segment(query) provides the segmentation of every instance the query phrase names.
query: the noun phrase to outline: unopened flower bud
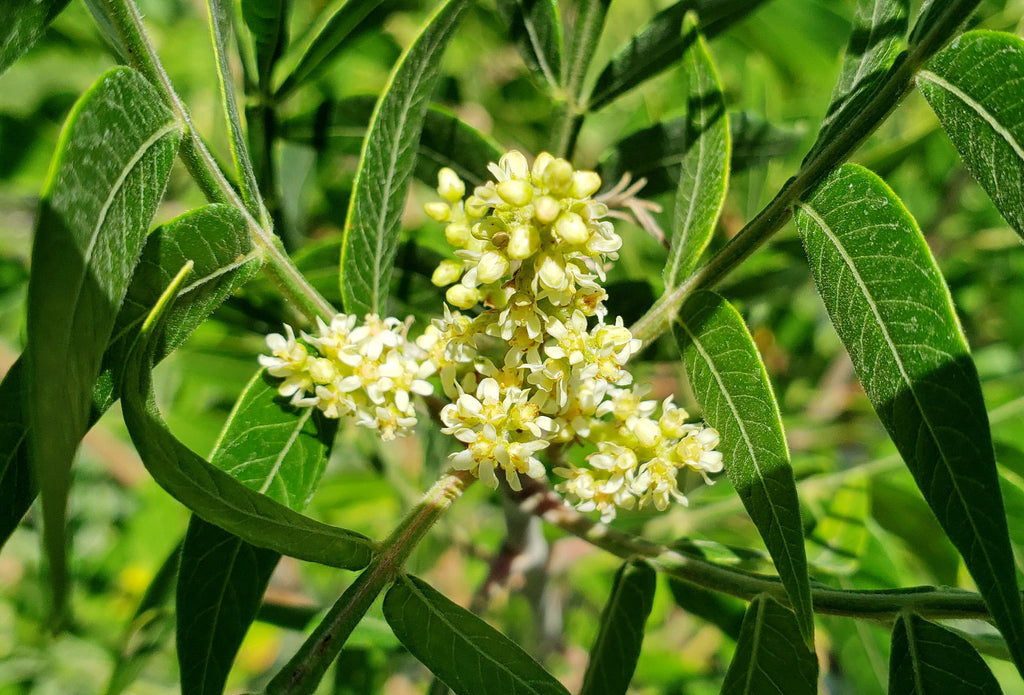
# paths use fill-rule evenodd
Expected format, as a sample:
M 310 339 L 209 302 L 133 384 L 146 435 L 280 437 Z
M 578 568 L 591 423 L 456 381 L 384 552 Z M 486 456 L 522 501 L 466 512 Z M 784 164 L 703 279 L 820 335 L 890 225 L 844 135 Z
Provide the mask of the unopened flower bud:
M 499 280 L 509 271 L 509 262 L 505 257 L 498 253 L 491 251 L 487 251 L 481 257 L 477 269 L 477 279 L 482 284 L 490 284 Z
M 460 223 L 453 223 L 446 226 L 445 231 L 445 238 L 450 245 L 456 248 L 463 248 L 469 243 L 472 237 L 470 230 L 467 225 Z
M 549 152 L 540 152 L 537 156 L 533 163 L 531 175 L 534 183 L 541 184 L 543 181 L 544 172 L 551 162 L 553 162 L 555 158 Z
M 555 229 L 558 235 L 567 243 L 573 245 L 579 245 L 585 243 L 590 236 L 590 232 L 580 216 L 574 213 L 565 213 L 557 221 L 555 225 Z
M 465 193 L 465 184 L 453 170 L 447 167 L 443 167 L 438 173 L 438 185 L 437 190 L 439 195 L 450 202 L 455 202 L 461 199 Z
M 469 196 L 465 202 L 465 212 L 472 217 L 480 217 L 484 216 L 489 208 L 480 198 L 473 196 Z
M 333 363 L 330 359 L 322 358 L 318 358 L 310 360 L 309 369 L 310 376 L 315 383 L 326 384 L 331 383 L 337 374 L 337 371 Z
M 438 201 L 434 201 L 424 205 L 424 209 L 427 215 L 439 222 L 446 222 L 450 219 L 451 213 L 450 206 L 446 203 Z
M 537 276 L 541 285 L 548 289 L 555 290 L 559 290 L 563 289 L 566 283 L 566 278 L 564 268 L 551 255 L 545 254 L 538 265 Z
M 590 171 L 578 171 L 573 174 L 570 195 L 574 198 L 581 199 L 588 198 L 592 195 L 597 192 L 601 185 L 601 178 L 596 172 Z
M 527 205 L 531 200 L 533 196 L 533 186 L 521 179 L 511 179 L 500 183 L 496 187 L 497 192 L 503 201 L 512 206 L 519 207 Z
M 655 421 L 645 418 L 637 420 L 634 424 L 632 430 L 638 441 L 645 447 L 653 447 L 661 439 L 661 433 L 659 425 Z
M 540 242 L 538 230 L 531 225 L 522 225 L 512 229 L 508 245 L 505 252 L 510 259 L 522 260 L 530 257 L 538 250 Z
M 449 288 L 446 293 L 446 299 L 448 303 L 460 309 L 468 309 L 474 306 L 477 302 L 479 297 L 478 292 L 474 289 L 466 287 L 461 284 L 456 284 Z
M 534 214 L 535 218 L 542 224 L 551 224 L 558 216 L 561 211 L 561 207 L 557 200 L 549 196 L 540 196 L 535 200 Z
M 572 184 L 573 176 L 573 169 L 570 163 L 564 159 L 559 158 L 552 161 L 545 169 L 543 178 L 544 182 L 551 191 L 557 194 L 562 194 L 566 193 Z
M 524 155 L 520 152 L 516 150 L 511 150 L 502 156 L 499 161 L 499 166 L 510 174 L 514 178 L 525 178 L 529 172 L 527 160 Z
M 462 263 L 457 261 L 449 260 L 444 260 L 438 266 L 432 274 L 431 281 L 434 285 L 439 287 L 449 285 L 457 281 L 461 275 L 462 269 Z

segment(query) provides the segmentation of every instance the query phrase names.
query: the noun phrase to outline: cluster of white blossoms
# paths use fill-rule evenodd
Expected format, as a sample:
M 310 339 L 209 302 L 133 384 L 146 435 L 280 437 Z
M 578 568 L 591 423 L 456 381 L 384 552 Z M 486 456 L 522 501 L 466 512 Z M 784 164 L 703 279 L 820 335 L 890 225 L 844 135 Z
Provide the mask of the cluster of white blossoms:
M 283 378 L 279 391 L 297 404 L 317 405 L 331 418 L 353 413 L 361 425 L 378 428 L 386 439 L 408 433 L 416 419 L 409 394 L 431 394 L 427 378 L 436 374 L 449 403 L 440 411 L 443 430 L 467 446 L 450 457 L 452 468 L 469 471 L 494 488 L 501 474 L 513 490 L 521 489 L 520 474 L 537 479 L 546 477 L 545 450 L 563 481 L 555 485 L 582 511 L 598 510 L 604 522 L 614 518 L 617 509 L 651 506 L 663 511 L 671 501 L 687 502 L 677 486 L 678 471 L 689 468 L 706 475 L 723 469 L 716 431 L 703 425 L 686 423 L 687 413 L 667 399 L 660 408 L 635 387 L 625 365 L 641 346 L 619 318 L 609 324 L 602 282 L 622 243 L 606 216 L 608 207 L 592 199 L 602 182 L 594 171 L 575 171 L 567 161 L 542 152 L 530 166 L 523 154 L 512 150 L 488 168 L 496 178 L 466 195 L 466 185 L 451 169 L 441 169 L 437 190 L 442 200 L 426 205 L 426 213 L 443 224 L 456 258 L 442 261 L 431 278 L 435 285 L 447 287 L 445 311 L 414 341 L 407 340 L 405 323 L 371 315 L 357 328 L 353 316 L 338 315 L 329 326 L 319 324 L 319 336 L 301 336 L 317 353 L 312 355 L 291 333 L 267 337 L 272 356 L 260 359 L 271 375 Z M 578 463 L 566 463 L 570 444 L 597 450 Z

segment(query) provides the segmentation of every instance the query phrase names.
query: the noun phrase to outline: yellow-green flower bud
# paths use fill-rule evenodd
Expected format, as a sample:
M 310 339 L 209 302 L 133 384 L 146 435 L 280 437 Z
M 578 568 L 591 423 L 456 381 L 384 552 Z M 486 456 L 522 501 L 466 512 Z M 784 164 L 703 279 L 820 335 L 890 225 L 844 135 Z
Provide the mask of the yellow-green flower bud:
M 588 198 L 598 191 L 601 185 L 601 178 L 596 172 L 590 171 L 578 171 L 573 174 L 572 187 L 571 185 L 570 194 L 573 198 L 582 199 Z
M 473 307 L 477 302 L 479 298 L 478 292 L 461 284 L 456 284 L 449 288 L 446 293 L 446 299 L 448 303 L 460 309 L 468 309 Z
M 487 212 L 490 207 L 476 196 L 470 195 L 465 202 L 465 210 L 468 215 L 475 218 L 483 217 Z
M 449 285 L 457 281 L 461 275 L 462 271 L 462 263 L 457 261 L 449 260 L 444 260 L 438 266 L 432 274 L 431 281 L 435 286 L 444 286 Z
M 325 358 L 316 358 L 309 361 L 309 372 L 310 376 L 315 383 L 322 384 L 327 384 L 332 382 L 337 375 L 337 371 L 332 360 Z
M 656 445 L 661 438 L 661 431 L 659 425 L 655 421 L 645 418 L 640 418 L 633 424 L 632 431 L 641 445 L 648 448 Z
M 586 242 L 590 235 L 588 228 L 580 216 L 572 212 L 566 213 L 559 217 L 555 225 L 555 230 L 559 236 L 567 243 L 571 245 L 580 245 Z
M 534 209 L 534 217 L 542 224 L 551 224 L 557 218 L 561 211 L 561 207 L 558 201 L 547 195 L 536 198 Z
M 508 260 L 500 254 L 492 251 L 488 251 L 483 253 L 479 261 L 477 269 L 477 279 L 482 284 L 490 284 L 499 280 L 508 272 L 510 266 Z
M 499 166 L 510 174 L 513 178 L 525 178 L 529 171 L 527 160 L 523 154 L 516 150 L 511 150 L 502 156 L 499 161 Z
M 548 254 L 544 254 L 539 263 L 537 273 L 540 283 L 545 287 L 552 290 L 559 290 L 563 289 L 566 283 L 566 278 L 564 268 L 555 258 Z
M 535 226 L 529 225 L 522 225 L 512 229 L 508 245 L 505 252 L 510 259 L 522 260 L 530 257 L 536 252 L 540 244 L 539 233 Z
M 543 177 L 545 185 L 553 192 L 557 194 L 565 194 L 569 189 L 572 183 L 573 177 L 573 169 L 570 163 L 564 159 L 559 158 L 554 160 L 545 168 Z
M 549 152 L 540 152 L 534 161 L 532 169 L 532 178 L 534 183 L 539 184 L 543 183 L 544 172 L 551 162 L 553 162 L 555 158 Z
M 440 196 L 450 202 L 455 202 L 461 199 L 465 193 L 465 184 L 453 170 L 447 167 L 443 167 L 438 173 L 438 184 L 437 191 Z
M 533 187 L 526 181 L 519 179 L 512 179 L 499 183 L 496 187 L 497 192 L 503 201 L 512 206 L 519 207 L 527 205 L 531 200 L 533 196 Z
M 445 231 L 445 237 L 449 244 L 456 248 L 463 248 L 469 243 L 472 237 L 469 227 L 463 223 L 453 223 L 446 226 Z
M 424 205 L 424 209 L 427 215 L 439 222 L 447 222 L 451 216 L 451 211 L 450 206 L 446 203 L 438 201 L 434 201 Z

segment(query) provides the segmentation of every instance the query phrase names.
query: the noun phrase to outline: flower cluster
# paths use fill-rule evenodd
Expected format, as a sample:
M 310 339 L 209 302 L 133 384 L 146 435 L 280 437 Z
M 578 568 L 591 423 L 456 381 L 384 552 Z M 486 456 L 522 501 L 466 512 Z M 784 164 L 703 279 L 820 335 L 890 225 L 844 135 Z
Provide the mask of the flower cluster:
M 267 337 L 272 356 L 261 358 L 271 375 L 284 378 L 279 391 L 297 404 L 316 405 L 332 418 L 353 413 L 361 424 L 379 429 L 385 438 L 406 434 L 416 420 L 409 394 L 429 395 L 431 386 L 424 379 L 436 374 L 450 403 L 441 410 L 442 431 L 466 445 L 449 459 L 455 469 L 470 471 L 493 488 L 501 475 L 512 489 L 521 489 L 520 475 L 541 479 L 548 473 L 538 454 L 555 461 L 554 473 L 565 479 L 556 486 L 583 511 L 597 510 L 607 522 L 619 508 L 667 507 L 671 500 L 687 502 L 677 486 L 678 471 L 691 468 L 706 476 L 723 468 L 715 430 L 686 422 L 687 413 L 667 399 L 660 408 L 634 387 L 626 365 L 641 346 L 619 318 L 609 323 L 602 282 L 622 243 L 606 216 L 607 206 L 591 198 L 602 184 L 596 172 L 575 170 L 567 161 L 542 152 L 530 166 L 523 154 L 512 150 L 489 168 L 495 179 L 467 194 L 465 183 L 450 169 L 441 169 L 437 191 L 441 199 L 426 206 L 427 214 L 445 225 L 445 237 L 454 248 L 454 258 L 442 261 L 431 277 L 435 285 L 446 287 L 444 316 L 434 320 L 414 342 L 407 340 L 405 324 L 371 315 L 357 328 L 354 317 L 338 315 L 329 326 L 319 324 L 319 336 L 301 336 L 317 353 L 313 355 L 288 332 Z M 564 462 L 569 445 L 588 444 L 596 451 L 578 464 Z

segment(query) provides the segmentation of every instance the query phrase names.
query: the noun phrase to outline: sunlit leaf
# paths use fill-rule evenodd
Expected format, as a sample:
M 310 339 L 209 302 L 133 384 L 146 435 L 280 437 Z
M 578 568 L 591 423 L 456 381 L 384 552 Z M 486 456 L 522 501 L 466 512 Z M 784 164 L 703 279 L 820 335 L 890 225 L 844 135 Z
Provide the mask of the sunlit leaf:
M 917 77 L 917 85 L 931 105 L 970 172 L 986 191 L 1009 224 L 1024 238 L 1024 83 L 1024 40 L 1010 34 L 988 31 L 972 31 L 961 36 L 934 57 Z
M 889 669 L 889 695 L 997 695 L 1002 692 L 998 683 L 985 663 L 969 642 L 953 632 L 913 614 L 899 614 L 893 630 Z
M 400 59 L 376 107 L 364 145 L 347 215 L 341 263 L 341 285 L 346 312 L 359 314 L 383 312 L 399 237 L 400 216 L 405 203 L 405 196 L 415 164 L 416 148 L 429 100 L 439 75 L 438 58 L 451 37 L 467 0 L 446 0 L 430 19 L 423 31 Z
M 645 624 L 652 608 L 656 583 L 656 573 L 647 562 L 640 560 L 625 563 L 616 574 L 611 593 L 602 613 L 599 633 L 592 648 L 580 695 L 620 695 L 626 692 L 633 675 L 643 642 Z
M 69 2 L 69 0 L 5 0 L 0 9 L 0 75 L 39 39 L 47 27 Z
M 751 602 L 744 617 L 735 653 L 726 675 L 721 691 L 722 695 L 747 695 L 755 693 L 759 695 L 814 695 L 817 691 L 818 662 L 815 653 L 804 646 L 796 615 L 768 596 L 760 595 Z
M 161 199 L 181 135 L 181 128 L 156 91 L 139 73 L 120 67 L 103 75 L 77 104 L 67 122 L 42 195 L 34 240 L 28 295 L 27 364 L 29 435 L 43 504 L 45 545 L 53 579 L 57 613 L 62 612 L 66 576 L 65 521 L 71 462 L 89 423 L 92 391 L 116 317 L 144 243 L 149 222 Z
M 691 16 L 684 20 L 684 40 L 687 44 L 682 61 L 688 80 L 687 112 L 684 151 L 676 197 L 669 254 L 662 274 L 667 290 L 679 286 L 696 266 L 713 233 L 724 202 L 728 184 L 730 151 L 729 128 L 722 91 L 712 59 L 702 38 L 697 31 L 695 19 Z
M 738 312 L 725 300 L 712 292 L 705 291 L 693 294 L 682 309 L 674 330 L 697 401 L 701 405 L 704 419 L 719 431 L 726 472 L 766 545 L 798 616 L 804 645 L 812 644 L 813 614 L 799 505 L 779 410 L 766 372 L 751 336 Z
M 399 639 L 408 650 L 458 695 L 477 695 L 488 691 L 505 695 L 567 695 L 567 690 L 516 644 L 475 615 L 455 604 L 424 582 L 414 577 L 403 575 L 397 579 L 385 596 L 383 606 L 385 617 Z
M 849 352 L 865 392 L 896 445 L 935 516 L 960 553 L 1019 664 L 1024 664 L 1024 621 L 986 411 L 976 371 L 944 280 L 916 223 L 884 181 L 858 165 L 846 165 L 829 176 L 798 209 L 796 219 L 815 280 L 835 328 Z
M 557 0 L 497 0 L 497 7 L 512 39 L 530 70 L 539 76 L 549 85 L 556 88 L 561 84 L 562 29 Z

